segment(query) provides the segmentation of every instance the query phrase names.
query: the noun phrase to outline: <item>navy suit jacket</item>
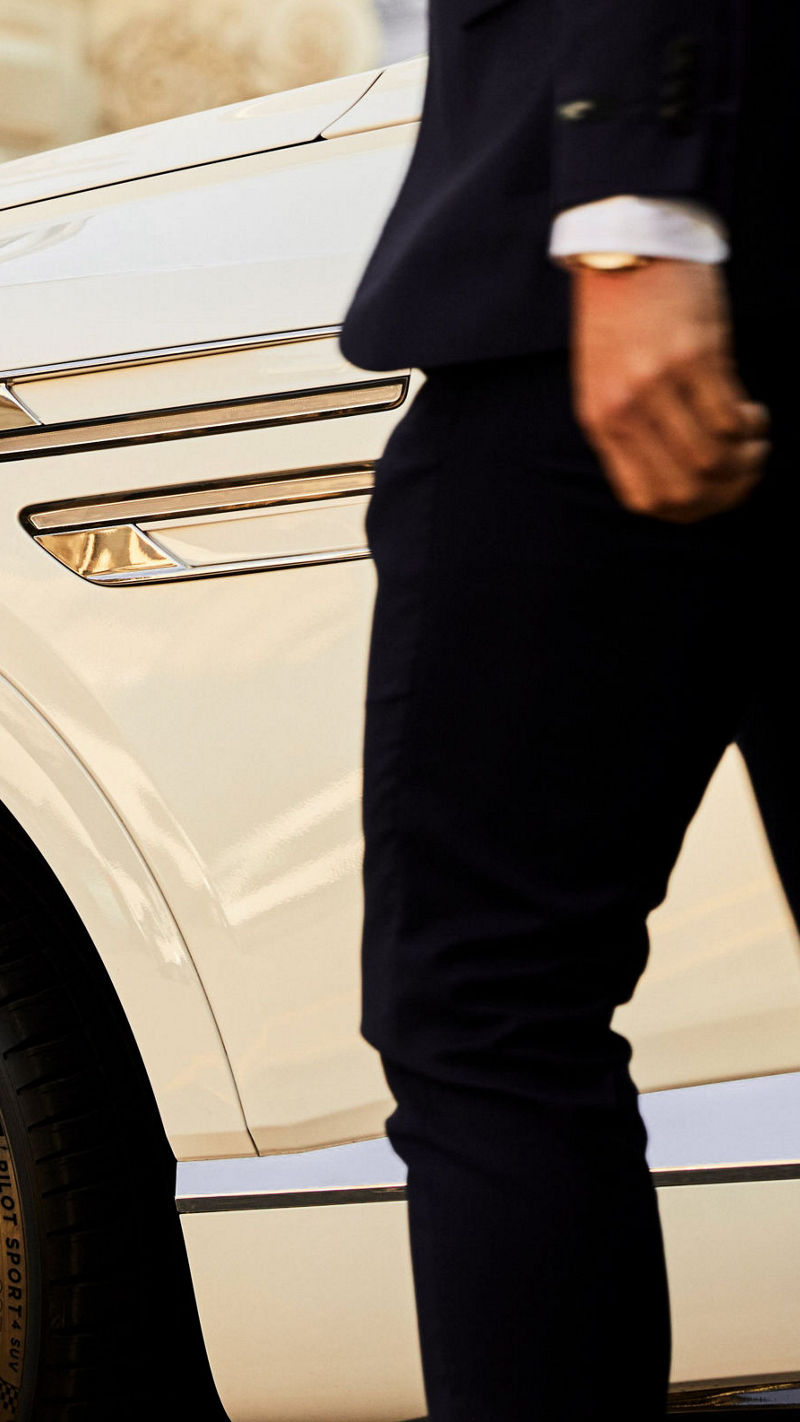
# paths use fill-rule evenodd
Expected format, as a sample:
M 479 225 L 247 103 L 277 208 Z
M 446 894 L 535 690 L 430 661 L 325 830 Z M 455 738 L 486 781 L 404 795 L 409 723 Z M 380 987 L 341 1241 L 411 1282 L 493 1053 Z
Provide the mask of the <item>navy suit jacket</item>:
M 568 344 L 569 278 L 546 254 L 553 215 L 564 208 L 619 194 L 693 198 L 713 207 L 730 225 L 736 271 L 732 273 L 738 307 L 755 309 L 765 240 L 781 242 L 786 220 L 783 190 L 796 187 L 798 0 L 430 0 L 429 69 L 418 140 L 404 181 L 350 305 L 340 339 L 346 358 L 367 369 L 431 366 L 561 347 Z

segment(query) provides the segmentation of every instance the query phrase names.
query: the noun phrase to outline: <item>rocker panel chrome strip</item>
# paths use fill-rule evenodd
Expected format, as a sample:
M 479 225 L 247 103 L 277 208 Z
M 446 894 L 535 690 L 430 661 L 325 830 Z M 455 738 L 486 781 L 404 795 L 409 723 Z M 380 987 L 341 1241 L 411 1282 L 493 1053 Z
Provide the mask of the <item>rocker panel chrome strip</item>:
M 651 1175 L 657 1188 L 704 1185 L 719 1185 L 800 1179 L 800 1160 L 736 1166 L 717 1166 L 671 1170 L 652 1170 Z
M 800 1179 L 797 1119 L 800 1114 L 800 1072 L 643 1094 L 639 1103 L 650 1137 L 648 1156 L 655 1186 L 667 1187 Z M 287 1154 L 226 1160 L 183 1162 L 177 1166 L 176 1201 L 180 1214 L 335 1204 L 386 1202 L 405 1198 L 406 1167 L 385 1135 L 361 1142 Z M 765 1135 L 764 1114 L 773 1117 Z M 765 1143 L 772 1148 L 767 1156 L 760 1152 Z M 711 1125 L 716 1124 L 716 1134 L 707 1134 Z
M 772 1375 L 747 1376 L 730 1379 L 712 1379 L 697 1383 L 670 1383 L 667 1412 L 670 1418 L 684 1414 L 696 1415 L 701 1412 L 716 1412 L 728 1417 L 740 1413 L 753 1417 L 756 1408 L 768 1408 L 787 1411 L 796 1416 L 797 1405 L 800 1401 L 800 1372 L 794 1371 Z
M 177 1167 L 176 1199 L 179 1213 L 198 1213 L 259 1208 L 374 1202 L 405 1198 L 406 1168 L 385 1135 L 358 1142 L 279 1155 L 181 1163 Z

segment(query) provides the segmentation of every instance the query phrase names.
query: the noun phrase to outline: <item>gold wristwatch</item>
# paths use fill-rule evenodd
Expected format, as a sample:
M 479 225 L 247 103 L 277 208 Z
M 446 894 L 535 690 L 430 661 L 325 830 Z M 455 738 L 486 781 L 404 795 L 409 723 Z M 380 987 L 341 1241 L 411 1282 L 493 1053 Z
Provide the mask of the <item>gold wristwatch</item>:
M 655 258 L 623 252 L 602 251 L 604 252 L 586 252 L 567 255 L 558 258 L 559 263 L 566 269 L 584 268 L 593 270 L 611 272 L 628 270 L 649 265 Z

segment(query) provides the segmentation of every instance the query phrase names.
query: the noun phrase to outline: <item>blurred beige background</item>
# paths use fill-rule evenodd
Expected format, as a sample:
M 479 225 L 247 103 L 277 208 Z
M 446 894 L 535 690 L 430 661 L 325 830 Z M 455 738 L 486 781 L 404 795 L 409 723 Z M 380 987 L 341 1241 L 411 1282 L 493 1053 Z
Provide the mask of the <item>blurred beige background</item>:
M 371 68 L 422 53 L 426 44 L 425 0 L 0 0 L 0 161 L 111 132 Z

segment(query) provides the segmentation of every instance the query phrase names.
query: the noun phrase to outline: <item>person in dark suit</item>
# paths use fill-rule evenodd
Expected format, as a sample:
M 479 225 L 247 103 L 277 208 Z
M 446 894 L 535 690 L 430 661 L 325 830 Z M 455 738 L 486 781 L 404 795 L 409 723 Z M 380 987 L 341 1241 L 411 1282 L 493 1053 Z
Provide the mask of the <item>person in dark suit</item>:
M 379 460 L 366 527 L 378 577 L 369 659 L 364 750 L 363 1037 L 378 1050 L 396 1105 L 385 1128 L 408 1168 L 408 1218 L 425 1388 L 431 1422 L 564 1422 L 604 1415 L 611 1379 L 617 1422 L 663 1419 L 670 1364 L 670 1315 L 663 1247 L 627 1041 L 609 1026 L 615 1007 L 630 998 L 648 959 L 647 915 L 662 899 L 687 826 L 726 747 L 737 740 L 745 754 L 788 893 L 797 905 L 796 766 L 784 646 L 797 522 L 793 372 L 779 336 L 794 338 L 785 183 L 798 136 L 796 6 L 777 0 L 431 0 L 428 77 L 419 136 L 405 179 L 348 310 L 340 338 L 345 357 L 371 371 L 416 365 L 428 377 Z

